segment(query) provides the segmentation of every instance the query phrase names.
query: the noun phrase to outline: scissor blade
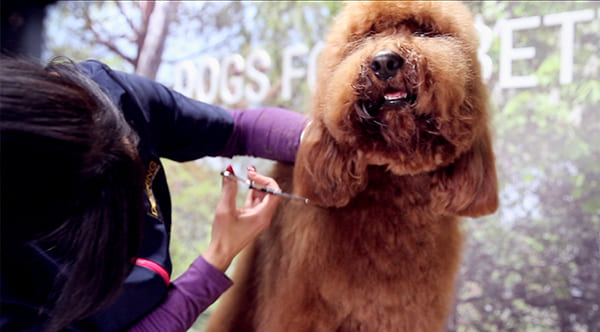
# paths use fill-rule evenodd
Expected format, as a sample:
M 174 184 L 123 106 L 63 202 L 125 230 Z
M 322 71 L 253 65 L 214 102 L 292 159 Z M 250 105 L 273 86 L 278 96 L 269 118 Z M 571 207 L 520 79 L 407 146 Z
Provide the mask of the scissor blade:
M 225 177 L 231 178 L 247 185 L 249 188 L 270 194 L 285 197 L 290 199 L 301 200 L 306 204 L 310 203 L 309 202 L 308 198 L 301 197 L 274 189 L 267 186 L 263 186 L 258 184 L 253 181 L 239 177 L 229 171 L 225 170 L 220 173 L 220 174 Z

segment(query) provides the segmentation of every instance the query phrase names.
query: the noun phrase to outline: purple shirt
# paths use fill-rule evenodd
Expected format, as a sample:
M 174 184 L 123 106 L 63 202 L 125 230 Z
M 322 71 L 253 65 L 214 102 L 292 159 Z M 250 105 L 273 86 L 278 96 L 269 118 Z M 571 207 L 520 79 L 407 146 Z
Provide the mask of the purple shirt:
M 168 294 L 164 302 L 150 313 L 135 324 L 127 331 L 161 331 L 165 332 L 174 331 L 185 331 L 190 328 L 201 313 L 209 306 L 226 290 L 234 283 L 228 277 L 208 263 L 201 255 L 191 264 L 190 268 L 171 284 Z
M 128 331 L 185 331 L 189 329 L 203 311 L 220 297 L 233 283 L 230 279 L 199 256 L 192 264 L 189 269 L 170 285 L 166 299 L 155 309 L 132 326 Z M 306 123 L 306 119 L 304 115 L 287 110 L 275 108 L 261 108 L 242 111 L 228 111 L 234 119 L 234 128 L 225 148 L 219 155 L 224 156 L 230 156 L 242 154 L 286 162 L 294 162 L 300 139 L 300 135 Z
M 219 155 L 229 157 L 238 154 L 247 155 L 284 162 L 294 162 L 300 139 L 300 135 L 304 128 L 307 121 L 306 116 L 289 110 L 277 108 L 258 108 L 241 111 L 235 110 L 228 110 L 229 114 L 233 117 L 234 128 L 224 149 Z
M 245 155 L 285 162 L 294 162 L 301 135 L 307 120 L 304 115 L 285 109 L 269 107 L 244 110 L 228 110 L 188 98 L 153 81 L 135 75 L 114 71 L 100 62 L 90 61 L 79 64 L 81 69 L 102 87 L 114 103 L 123 109 L 126 118 L 133 121 L 142 138 L 147 138 L 146 143 L 162 157 L 184 162 L 207 156 L 232 157 L 238 155 Z M 208 263 L 200 256 L 192 264 L 188 270 L 168 287 L 164 300 L 130 327 L 134 331 L 186 331 L 201 313 L 232 285 L 232 281 Z M 125 301 L 107 314 L 126 311 L 125 317 L 112 320 L 127 325 L 147 309 L 138 314 L 132 306 L 137 304 Z M 167 192 L 162 196 L 166 205 L 161 207 L 167 224 L 170 224 L 170 204 Z M 168 255 L 167 247 L 156 245 L 156 253 Z M 152 293 L 162 298 L 165 287 Z M 160 184 L 152 183 L 156 188 L 167 184 L 162 178 Z M 155 262 L 167 270 L 171 269 L 159 260 Z M 150 308 L 154 303 L 145 302 L 146 307 Z

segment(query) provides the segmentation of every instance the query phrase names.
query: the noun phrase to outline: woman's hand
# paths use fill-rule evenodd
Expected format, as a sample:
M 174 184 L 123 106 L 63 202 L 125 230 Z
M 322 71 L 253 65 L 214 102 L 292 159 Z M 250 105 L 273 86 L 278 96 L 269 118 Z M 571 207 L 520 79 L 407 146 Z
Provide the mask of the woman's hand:
M 223 187 L 221 197 L 217 205 L 211 235 L 211 242 L 203 255 L 205 260 L 224 273 L 229 266 L 234 257 L 268 227 L 281 197 L 250 189 L 243 208 L 239 210 L 236 207 L 237 181 L 223 177 Z M 248 167 L 248 178 L 258 184 L 271 187 L 279 190 L 278 184 L 271 178 L 258 174 L 254 168 Z

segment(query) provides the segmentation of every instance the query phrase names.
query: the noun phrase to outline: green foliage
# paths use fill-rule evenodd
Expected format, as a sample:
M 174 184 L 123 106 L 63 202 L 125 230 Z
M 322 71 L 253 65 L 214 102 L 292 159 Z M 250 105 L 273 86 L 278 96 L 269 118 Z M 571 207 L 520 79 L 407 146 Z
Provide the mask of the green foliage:
M 220 178 L 217 172 L 212 171 L 204 166 L 194 162 L 179 164 L 169 160 L 162 160 L 167 175 L 170 189 L 172 193 L 172 211 L 173 224 L 172 229 L 173 235 L 170 250 L 174 262 L 180 262 L 184 264 L 174 264 L 173 278 L 179 276 L 196 257 L 206 249 L 210 236 L 210 229 L 214 212 L 220 193 Z

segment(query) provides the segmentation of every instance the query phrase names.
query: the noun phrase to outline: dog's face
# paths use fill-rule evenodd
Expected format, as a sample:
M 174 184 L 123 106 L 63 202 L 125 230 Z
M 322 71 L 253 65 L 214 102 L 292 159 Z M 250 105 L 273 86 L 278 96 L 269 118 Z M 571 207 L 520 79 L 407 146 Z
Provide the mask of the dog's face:
M 348 3 L 333 23 L 320 59 L 319 76 L 312 116 L 313 124 L 307 129 L 307 146 L 311 146 L 310 159 L 315 161 L 319 145 L 327 144 L 327 161 L 338 157 L 343 165 L 329 171 L 330 174 L 308 168 L 310 175 L 317 178 L 323 175 L 345 181 L 343 175 L 348 174 L 348 188 L 332 184 L 327 192 L 348 191 L 348 197 L 366 187 L 365 169 L 372 165 L 385 166 L 389 172 L 399 176 L 439 171 L 471 153 L 474 147 L 482 145 L 493 164 L 493 157 L 487 124 L 487 93 L 481 79 L 479 63 L 477 59 L 477 37 L 469 10 L 462 4 L 455 2 L 374 1 Z M 338 200 L 334 205 L 346 204 L 349 197 Z
M 381 2 L 351 2 L 333 24 L 322 58 L 322 72 L 331 76 L 320 80 L 320 117 L 329 131 L 340 144 L 358 147 L 365 152 L 370 164 L 384 164 L 397 174 L 413 174 L 434 169 L 451 162 L 471 145 L 475 134 L 475 128 L 485 121 L 485 106 L 473 104 L 484 89 L 477 87 L 482 85 L 476 56 L 477 41 L 469 11 L 457 2 Z

